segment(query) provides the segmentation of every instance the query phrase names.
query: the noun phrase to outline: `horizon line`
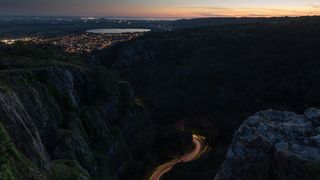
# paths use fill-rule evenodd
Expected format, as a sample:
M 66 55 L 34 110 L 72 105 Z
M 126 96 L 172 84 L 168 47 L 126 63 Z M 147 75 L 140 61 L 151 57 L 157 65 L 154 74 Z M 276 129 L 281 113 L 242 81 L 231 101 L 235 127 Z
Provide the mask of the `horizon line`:
M 0 15 L 0 17 L 33 17 L 37 18 L 37 17 L 41 18 L 46 17 L 59 17 L 78 18 L 97 18 L 102 19 L 100 18 L 109 19 L 130 19 L 128 18 L 137 19 L 147 19 L 145 20 L 152 19 L 171 19 L 175 20 L 184 19 L 199 19 L 218 18 L 216 19 L 225 18 L 289 18 L 316 17 L 320 17 L 320 15 L 294 15 L 274 16 L 258 16 L 260 15 L 254 16 L 211 16 L 191 17 L 168 17 L 162 16 L 164 17 L 158 16 L 160 17 L 155 17 L 149 16 L 151 17 L 129 16 L 99 16 L 75 15 L 22 15 L 16 14 L 18 15 Z

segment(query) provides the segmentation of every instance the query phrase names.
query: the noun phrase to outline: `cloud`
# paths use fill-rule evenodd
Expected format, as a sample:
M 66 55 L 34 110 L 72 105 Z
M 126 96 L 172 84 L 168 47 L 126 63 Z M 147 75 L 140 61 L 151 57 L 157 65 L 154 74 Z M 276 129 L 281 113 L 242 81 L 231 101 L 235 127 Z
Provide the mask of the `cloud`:
M 255 7 L 257 8 L 252 7 L 250 8 L 242 7 L 238 8 L 222 7 L 210 7 L 206 6 L 208 7 L 182 7 L 183 11 L 188 12 L 192 12 L 193 15 L 202 17 L 203 16 L 229 16 L 242 17 L 246 16 L 253 17 L 260 17 L 265 16 L 263 17 L 282 16 L 295 16 L 316 15 L 320 15 L 320 8 L 312 7 L 303 7 L 273 8 Z
M 232 7 L 232 5 L 228 6 L 187 6 L 157 5 L 150 3 L 143 3 L 147 0 L 70 0 L 0 0 L 0 14 L 14 14 L 37 15 L 69 15 L 92 16 L 109 16 L 154 17 L 211 17 L 234 16 L 238 17 L 247 16 L 291 16 L 314 15 L 320 15 L 320 6 L 315 3 L 311 4 L 312 0 L 305 0 L 305 6 L 298 7 L 293 7 L 271 8 L 266 6 L 260 7 Z M 231 3 L 237 0 L 227 0 Z

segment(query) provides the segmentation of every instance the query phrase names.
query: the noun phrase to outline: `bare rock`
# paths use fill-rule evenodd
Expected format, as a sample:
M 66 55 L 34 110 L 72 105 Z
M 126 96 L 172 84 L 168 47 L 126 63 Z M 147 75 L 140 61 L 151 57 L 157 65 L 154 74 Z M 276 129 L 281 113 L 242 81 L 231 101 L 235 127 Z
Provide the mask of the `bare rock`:
M 220 170 L 214 179 L 216 180 L 247 179 L 310 179 L 319 178 L 320 150 L 320 135 L 317 129 L 320 115 L 320 111 L 314 108 L 310 108 L 305 111 L 304 115 L 299 115 L 292 112 L 285 112 L 270 110 L 259 112 L 245 120 L 238 130 L 235 134 L 227 153 L 226 158 Z

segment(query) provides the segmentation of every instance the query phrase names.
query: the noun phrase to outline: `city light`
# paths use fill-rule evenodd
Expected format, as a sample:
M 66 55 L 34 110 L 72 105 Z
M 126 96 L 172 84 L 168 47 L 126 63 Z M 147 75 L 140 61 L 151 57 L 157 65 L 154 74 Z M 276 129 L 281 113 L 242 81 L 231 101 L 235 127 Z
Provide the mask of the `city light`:
M 7 45 L 11 45 L 17 42 L 30 42 L 36 44 L 50 44 L 62 47 L 66 52 L 76 54 L 85 54 L 90 53 L 95 50 L 99 50 L 107 48 L 115 44 L 115 43 L 128 41 L 138 37 L 145 33 L 139 32 L 134 33 L 129 33 L 109 34 L 105 33 L 99 34 L 92 33 L 74 34 L 58 37 L 51 38 L 41 37 L 29 37 L 14 39 L 4 39 L 0 41 L 2 43 Z

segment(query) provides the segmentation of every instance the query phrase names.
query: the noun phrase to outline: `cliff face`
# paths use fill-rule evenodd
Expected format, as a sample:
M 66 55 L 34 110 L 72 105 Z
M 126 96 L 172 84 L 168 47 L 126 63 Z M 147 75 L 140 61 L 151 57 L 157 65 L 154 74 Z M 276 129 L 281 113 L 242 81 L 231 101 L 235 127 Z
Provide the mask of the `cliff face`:
M 146 168 L 140 153 L 148 153 L 148 146 L 152 141 L 154 134 L 152 125 L 148 113 L 144 107 L 135 103 L 133 93 L 129 83 L 118 81 L 114 73 L 99 69 L 89 70 L 82 68 L 56 68 L 52 67 L 32 70 L 17 70 L 0 72 L 0 120 L 1 138 L 6 139 L 8 146 L 4 143 L 0 143 L 0 151 L 8 154 L 0 160 L 7 162 L 0 171 L 2 177 L 6 176 L 18 179 L 89 179 L 93 178 L 116 179 L 125 179 L 129 172 L 136 174 L 132 178 L 138 178 L 138 172 Z M 27 168 L 33 167 L 35 173 L 20 172 L 24 169 L 16 166 L 24 164 L 20 162 L 25 162 Z M 15 154 L 10 153 L 14 149 Z M 133 167 L 132 161 L 136 161 Z
M 231 145 L 227 153 L 226 159 L 219 172 L 214 179 L 219 180 L 244 179 L 278 179 L 284 180 L 288 179 L 292 180 L 305 179 L 320 179 L 320 109 L 310 108 L 305 111 L 304 115 L 300 115 L 290 112 L 283 112 L 271 110 L 260 112 L 250 117 L 243 123 L 235 134 Z

